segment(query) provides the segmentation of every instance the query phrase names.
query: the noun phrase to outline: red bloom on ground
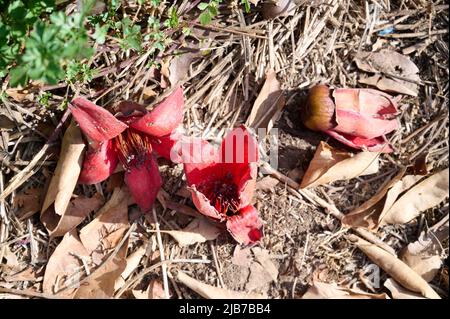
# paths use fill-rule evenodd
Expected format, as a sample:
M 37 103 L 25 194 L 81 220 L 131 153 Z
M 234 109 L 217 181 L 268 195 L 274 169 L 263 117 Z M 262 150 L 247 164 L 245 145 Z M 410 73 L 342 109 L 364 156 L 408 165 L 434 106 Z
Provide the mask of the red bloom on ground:
M 171 133 L 182 121 L 184 101 L 182 89 L 179 87 L 149 113 L 142 105 L 130 102 L 123 102 L 118 106 L 121 112 L 114 116 L 108 111 L 81 97 L 76 98 L 70 103 L 69 108 L 89 141 L 90 146 L 86 154 L 79 179 L 79 183 L 88 184 L 98 183 L 109 177 L 114 171 L 119 162 L 123 165 L 125 172 L 125 180 L 136 203 L 145 211 L 151 208 L 162 183 L 155 157 L 152 152 L 154 150 L 162 156 L 167 157 L 174 142 L 167 138 Z
M 242 126 L 231 131 L 223 140 L 219 151 L 205 141 L 189 144 L 193 148 L 188 152 L 182 150 L 185 173 L 194 204 L 199 212 L 217 221 L 225 222 L 228 230 L 235 240 L 243 244 L 254 244 L 262 238 L 262 224 L 257 211 L 251 204 L 256 184 L 258 153 L 258 146 L 256 140 L 250 134 L 246 127 Z M 191 154 L 192 158 L 186 158 L 186 153 Z
M 342 143 L 354 148 L 387 153 L 392 151 L 392 148 L 384 135 L 398 129 L 398 122 L 396 118 L 398 112 L 396 103 L 391 96 L 383 92 L 371 89 L 331 89 L 326 85 L 320 84 L 311 88 L 306 106 L 302 113 L 302 119 L 305 126 L 311 129 L 325 132 Z

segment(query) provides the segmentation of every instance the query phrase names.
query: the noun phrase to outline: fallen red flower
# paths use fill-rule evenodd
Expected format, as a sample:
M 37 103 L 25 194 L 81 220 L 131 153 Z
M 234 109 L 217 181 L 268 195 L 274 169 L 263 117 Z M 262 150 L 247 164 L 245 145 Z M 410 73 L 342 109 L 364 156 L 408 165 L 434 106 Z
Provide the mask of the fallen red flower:
M 122 102 L 118 108 L 122 111 L 114 116 L 109 112 L 82 97 L 75 98 L 69 105 L 72 114 L 79 124 L 81 129 L 90 141 L 90 146 L 86 154 L 79 179 L 79 183 L 88 184 L 98 183 L 109 177 L 114 171 L 119 162 L 123 165 L 125 172 L 125 180 L 136 203 L 145 211 L 151 208 L 162 183 L 155 157 L 152 153 L 153 149 L 160 155 L 166 157 L 170 154 L 170 149 L 173 143 L 168 137 L 171 133 L 182 121 L 184 100 L 182 90 L 179 86 L 174 92 L 149 112 L 141 105 L 129 102 Z
M 306 106 L 301 115 L 304 125 L 313 130 L 323 131 L 339 141 L 351 147 L 370 151 L 387 153 L 392 151 L 392 148 L 384 135 L 398 129 L 398 122 L 395 117 L 397 116 L 398 112 L 396 103 L 391 96 L 383 92 L 371 89 L 330 89 L 327 85 L 320 84 L 311 88 Z
M 200 151 L 191 150 L 187 153 L 194 155 L 191 159 L 186 158 L 186 150 L 182 151 L 185 173 L 194 204 L 199 212 L 217 221 L 225 222 L 228 230 L 235 240 L 243 244 L 254 244 L 262 238 L 262 223 L 257 211 L 251 204 L 256 184 L 258 153 L 258 146 L 255 140 L 243 125 L 228 134 L 223 140 L 219 152 L 207 142 L 191 143 L 191 147 L 201 147 Z

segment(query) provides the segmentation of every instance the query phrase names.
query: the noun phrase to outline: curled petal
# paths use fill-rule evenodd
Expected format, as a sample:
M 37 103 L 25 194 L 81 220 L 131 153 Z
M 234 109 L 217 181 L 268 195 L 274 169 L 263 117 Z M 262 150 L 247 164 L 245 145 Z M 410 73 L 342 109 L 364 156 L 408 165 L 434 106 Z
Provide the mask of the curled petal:
M 229 217 L 226 223 L 227 228 L 230 233 L 236 241 L 240 243 L 245 245 L 254 244 L 260 240 L 263 236 L 263 225 L 258 213 L 255 207 L 249 205 L 243 208 L 235 215 Z
M 223 216 L 221 216 L 217 210 L 211 205 L 209 200 L 208 200 L 204 194 L 197 190 L 195 185 L 191 186 L 193 187 L 189 187 L 189 191 L 191 192 L 192 200 L 195 206 L 200 213 L 211 218 L 216 220 L 223 221 Z
M 377 138 L 367 139 L 363 138 L 346 134 L 340 133 L 333 131 L 324 131 L 326 133 L 342 143 L 353 148 L 358 149 L 366 150 L 372 152 L 389 153 L 393 151 L 392 147 L 384 136 L 376 137 Z
M 335 89 L 332 94 L 335 101 L 336 107 L 337 109 L 351 111 L 367 116 L 385 119 L 393 118 L 398 112 L 396 103 L 389 94 L 379 91 L 371 89 Z
M 335 99 L 336 109 L 336 118 L 337 126 L 332 129 L 335 131 L 368 139 L 372 139 L 383 135 L 398 129 L 398 123 L 395 117 L 397 113 L 396 103 L 385 93 L 369 89 L 337 89 L 332 92 Z
M 153 136 L 160 137 L 169 134 L 182 122 L 184 101 L 182 88 L 178 87 L 175 91 L 158 105 L 150 112 L 130 124 L 131 127 Z
M 151 209 L 162 184 L 162 180 L 159 172 L 157 163 L 153 155 L 148 154 L 143 161 L 137 160 L 129 165 L 129 167 L 125 173 L 125 181 L 129 188 L 133 198 L 140 208 L 145 212 Z
M 74 117 L 80 126 L 81 130 L 91 139 L 97 142 L 102 142 L 113 138 L 123 132 L 128 126 L 115 118 L 111 113 L 82 97 L 77 97 L 68 105 Z
M 98 148 L 92 148 L 88 149 L 84 159 L 82 171 L 81 171 L 78 182 L 82 184 L 93 184 L 101 182 L 108 178 L 114 171 L 118 163 L 118 158 L 116 153 L 112 147 L 112 141 L 106 141 L 99 144 Z

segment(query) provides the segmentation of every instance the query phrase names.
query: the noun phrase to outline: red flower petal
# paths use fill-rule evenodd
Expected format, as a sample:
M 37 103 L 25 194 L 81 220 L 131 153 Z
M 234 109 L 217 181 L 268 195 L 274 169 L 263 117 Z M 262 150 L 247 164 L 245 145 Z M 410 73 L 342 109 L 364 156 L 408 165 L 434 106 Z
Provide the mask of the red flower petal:
M 384 136 L 368 139 L 363 138 L 346 134 L 340 133 L 333 131 L 324 131 L 326 133 L 342 143 L 353 148 L 357 149 L 368 150 L 366 151 L 385 153 L 389 153 L 393 151 L 392 147 Z
M 258 213 L 255 207 L 249 205 L 240 210 L 237 214 L 232 216 L 228 218 L 226 225 L 228 230 L 235 240 L 240 243 L 246 245 L 253 244 L 257 242 L 261 239 L 263 235 L 263 230 L 262 232 L 263 225 Z
M 224 163 L 245 164 L 258 161 L 258 145 L 254 137 L 250 133 L 248 129 L 243 125 L 228 133 L 222 142 L 221 147 L 221 162 Z
M 221 149 L 221 154 L 222 166 L 223 171 L 231 173 L 232 176 L 235 183 L 238 187 L 240 195 L 240 208 L 249 205 L 253 196 L 256 184 L 258 153 L 258 145 L 256 139 L 252 136 L 247 128 L 242 125 L 229 133 L 222 142 Z
M 181 163 L 182 161 L 179 145 L 179 141 L 183 139 L 181 133 L 175 131 L 170 134 L 157 138 L 152 138 L 152 147 L 158 154 L 158 155 L 170 160 L 175 163 Z
M 83 132 L 91 139 L 98 142 L 102 142 L 113 138 L 118 135 L 126 129 L 127 125 L 116 119 L 111 113 L 82 97 L 77 97 L 69 105 L 70 110 L 80 126 Z
M 381 91 L 370 89 L 335 89 L 332 94 L 337 108 L 341 110 L 345 110 L 357 112 L 363 115 L 374 117 L 389 118 L 394 118 L 398 111 L 396 103 L 389 94 L 387 94 Z
M 162 180 L 159 172 L 157 163 L 154 157 L 149 154 L 143 162 L 136 160 L 136 162 L 131 164 L 129 168 L 125 173 L 125 180 L 135 201 L 144 212 L 150 210 L 156 198 L 158 192 L 162 184 Z
M 369 89 L 337 89 L 332 92 L 335 99 L 336 109 L 336 121 L 338 125 L 332 129 L 335 131 L 368 139 L 372 139 L 381 136 L 397 129 L 399 124 L 395 118 L 397 111 L 395 102 L 385 93 Z
M 189 191 L 191 192 L 192 200 L 195 206 L 200 213 L 213 219 L 223 221 L 223 216 L 221 216 L 217 210 L 211 205 L 209 199 L 206 198 L 204 194 L 198 191 L 195 186 L 189 187 Z
M 188 184 L 191 185 L 199 184 L 206 179 L 219 178 L 223 176 L 223 171 L 221 166 L 216 163 L 217 155 L 216 149 L 208 142 L 201 139 L 194 138 L 191 140 L 184 140 L 180 150 L 184 166 L 184 170 Z
M 78 182 L 82 184 L 93 184 L 98 183 L 108 178 L 114 171 L 118 163 L 118 159 L 117 155 L 112 147 L 112 140 L 101 143 L 97 148 L 89 148 L 85 156 L 82 170 L 80 174 Z
M 150 112 L 146 114 L 134 122 L 129 125 L 132 127 L 153 136 L 160 137 L 169 134 L 182 122 L 184 101 L 182 88 L 178 87 L 175 91 L 158 105 Z

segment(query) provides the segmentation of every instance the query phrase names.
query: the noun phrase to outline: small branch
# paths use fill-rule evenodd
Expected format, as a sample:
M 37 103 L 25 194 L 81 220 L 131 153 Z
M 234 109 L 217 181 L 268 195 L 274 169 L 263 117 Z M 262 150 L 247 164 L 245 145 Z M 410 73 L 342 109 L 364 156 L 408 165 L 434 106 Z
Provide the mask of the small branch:
M 164 250 L 163 248 L 161 234 L 157 217 L 155 208 L 152 209 L 153 217 L 155 222 L 155 226 L 157 233 L 157 238 L 160 254 L 160 256 L 161 262 L 165 261 Z M 161 268 L 162 268 L 164 290 L 166 299 L 169 299 L 170 297 L 168 284 L 167 271 L 167 265 L 164 263 L 162 263 Z

